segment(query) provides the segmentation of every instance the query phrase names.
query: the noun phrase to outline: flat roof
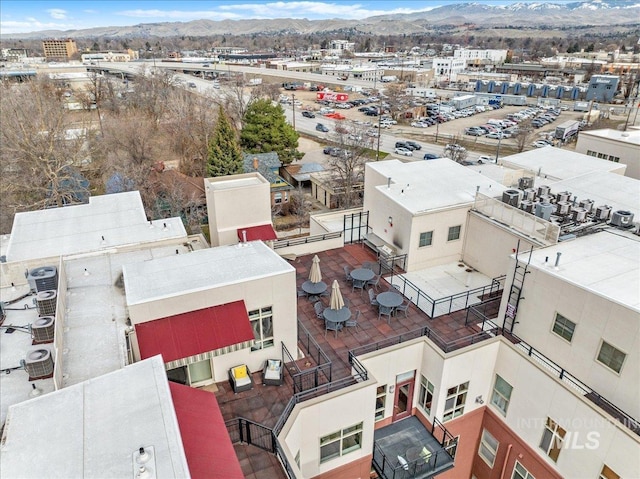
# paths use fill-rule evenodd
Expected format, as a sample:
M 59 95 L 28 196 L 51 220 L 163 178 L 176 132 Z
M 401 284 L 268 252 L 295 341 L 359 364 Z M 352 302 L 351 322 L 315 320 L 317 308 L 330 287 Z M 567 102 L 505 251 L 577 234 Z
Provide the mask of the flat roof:
M 26 478 L 59 477 L 135 477 L 135 454 L 141 446 L 152 450 L 151 466 L 157 478 L 189 477 L 189 471 L 162 357 L 156 356 L 94 379 L 12 406 L 5 427 L 1 449 L 0 466 L 3 476 Z
M 296 270 L 286 261 L 261 241 L 254 241 L 235 245 L 221 246 L 153 260 L 123 265 L 127 305 L 138 304 L 173 296 L 178 296 L 189 292 L 200 291 L 231 284 L 288 273 L 292 273 Z
M 580 132 L 580 136 L 590 136 L 617 141 L 621 143 L 626 143 L 635 146 L 640 146 L 640 129 L 629 129 L 626 131 L 611 129 L 602 129 L 598 130 L 589 130 Z
M 619 171 L 624 170 L 624 165 L 564 149 L 548 146 L 504 157 L 500 161 L 504 166 L 519 169 L 524 169 L 528 170 L 545 179 L 558 181 L 570 178 L 594 171 L 604 172 Z
M 170 218 L 154 221 L 150 223 L 147 219 L 140 195 L 138 191 L 90 197 L 89 203 L 21 213 L 16 213 L 7 251 L 7 262 L 28 260 L 99 251 L 127 245 L 176 238 L 186 238 L 187 234 L 180 218 Z
M 205 180 L 205 188 L 215 190 L 226 190 L 238 188 L 242 188 L 264 184 L 269 182 L 259 173 L 252 172 L 254 173 L 249 173 L 230 176 L 207 178 Z
M 385 184 L 375 187 L 379 192 L 410 212 L 414 215 L 444 208 L 473 204 L 477 191 L 491 197 L 499 197 L 507 188 L 498 182 L 493 180 L 447 158 L 439 158 L 434 160 L 424 161 L 416 161 L 404 163 L 398 160 L 392 160 L 366 163 L 366 168 L 370 168 L 391 179 L 391 187 Z
M 533 250 L 529 268 L 544 270 L 547 274 L 555 276 L 630 308 L 640 311 L 640 243 L 637 236 L 613 227 L 604 231 L 584 236 L 574 241 L 563 242 L 549 247 Z M 557 252 L 562 253 L 558 269 L 554 267 Z M 548 267 L 544 265 L 545 257 L 549 257 Z

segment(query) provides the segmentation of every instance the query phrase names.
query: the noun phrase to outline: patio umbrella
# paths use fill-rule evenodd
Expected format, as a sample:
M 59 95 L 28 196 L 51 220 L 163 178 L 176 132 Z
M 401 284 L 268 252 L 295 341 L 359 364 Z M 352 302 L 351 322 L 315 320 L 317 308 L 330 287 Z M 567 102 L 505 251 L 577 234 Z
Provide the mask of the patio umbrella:
M 312 283 L 318 283 L 322 281 L 322 275 L 320 269 L 320 260 L 317 255 L 314 255 L 312 262 L 312 265 L 310 270 L 309 279 Z
M 338 281 L 334 279 L 332 286 L 332 290 L 330 300 L 330 308 L 336 310 L 342 309 L 345 305 L 340 289 Z

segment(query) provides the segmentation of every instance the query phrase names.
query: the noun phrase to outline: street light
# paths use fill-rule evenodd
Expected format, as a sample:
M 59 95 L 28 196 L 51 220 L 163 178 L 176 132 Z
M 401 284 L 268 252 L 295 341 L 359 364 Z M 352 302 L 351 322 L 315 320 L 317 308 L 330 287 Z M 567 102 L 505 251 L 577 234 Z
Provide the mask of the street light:
M 292 100 L 292 123 L 294 131 L 296 129 L 295 116 L 295 94 L 293 93 L 291 94 Z
M 503 134 L 500 130 L 500 134 L 498 138 L 497 150 L 496 151 L 495 160 L 496 166 L 498 163 L 499 152 L 500 150 L 501 141 Z

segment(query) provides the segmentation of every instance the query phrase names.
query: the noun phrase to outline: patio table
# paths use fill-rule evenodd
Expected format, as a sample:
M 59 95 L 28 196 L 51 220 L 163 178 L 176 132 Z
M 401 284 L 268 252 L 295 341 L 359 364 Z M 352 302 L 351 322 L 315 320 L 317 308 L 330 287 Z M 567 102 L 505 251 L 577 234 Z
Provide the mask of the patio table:
M 338 310 L 332 309 L 328 307 L 324 309 L 323 315 L 326 321 L 337 323 L 343 323 L 349 319 L 350 319 L 352 313 L 349 308 L 346 306 Z
M 313 296 L 321 294 L 327 290 L 327 284 L 322 281 L 314 283 L 308 280 L 303 283 L 301 287 L 303 291 L 309 295 Z
M 403 297 L 399 293 L 391 292 L 384 292 L 376 295 L 376 300 L 378 301 L 379 305 L 391 308 L 394 308 L 401 305 L 403 301 Z
M 374 278 L 375 274 L 372 270 L 364 268 L 358 268 L 350 272 L 351 277 L 355 280 L 363 281 L 366 282 Z

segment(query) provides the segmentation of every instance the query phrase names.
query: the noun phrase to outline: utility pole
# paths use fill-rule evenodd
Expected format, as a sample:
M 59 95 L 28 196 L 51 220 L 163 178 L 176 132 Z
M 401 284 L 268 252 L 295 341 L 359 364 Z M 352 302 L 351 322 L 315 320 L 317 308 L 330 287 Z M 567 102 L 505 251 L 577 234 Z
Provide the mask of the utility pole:
M 498 164 L 498 160 L 501 143 L 502 135 L 503 137 L 502 131 L 500 131 L 500 135 L 498 139 L 497 149 L 496 152 L 495 161 L 496 165 Z
M 296 129 L 295 114 L 295 94 L 293 93 L 291 94 L 292 100 L 292 125 L 294 130 Z

